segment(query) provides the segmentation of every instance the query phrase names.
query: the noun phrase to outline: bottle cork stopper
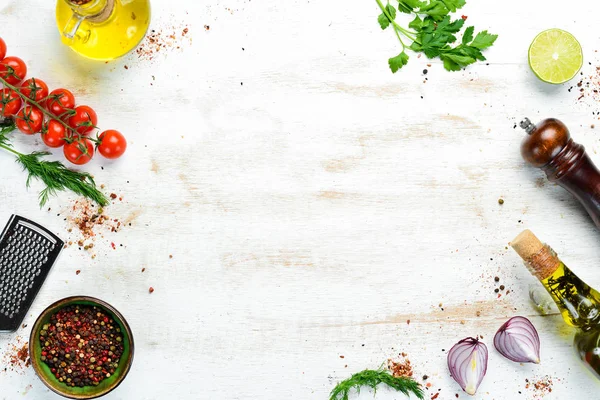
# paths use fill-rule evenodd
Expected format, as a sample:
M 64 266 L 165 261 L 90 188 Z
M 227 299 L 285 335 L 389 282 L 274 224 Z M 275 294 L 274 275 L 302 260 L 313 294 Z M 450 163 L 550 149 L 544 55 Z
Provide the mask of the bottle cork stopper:
M 523 231 L 510 243 L 512 248 L 516 251 L 523 260 L 529 261 L 533 255 L 537 254 L 544 246 L 542 242 L 528 229 Z
M 520 233 L 510 244 L 511 246 L 525 262 L 525 264 L 532 274 L 542 281 L 552 275 L 560 265 L 560 261 L 556 255 L 549 246 L 543 244 L 531 231 L 527 229 Z

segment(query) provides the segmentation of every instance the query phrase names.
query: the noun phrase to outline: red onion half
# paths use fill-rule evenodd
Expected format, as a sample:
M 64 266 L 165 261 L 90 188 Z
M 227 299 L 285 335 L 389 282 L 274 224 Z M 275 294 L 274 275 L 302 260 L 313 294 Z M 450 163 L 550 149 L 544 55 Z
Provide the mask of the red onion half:
M 465 392 L 471 395 L 475 394 L 485 375 L 487 370 L 488 352 L 486 345 L 475 338 L 467 337 L 453 346 L 448 353 L 448 366 L 452 377 L 461 387 Z
M 540 341 L 538 333 L 532 323 L 526 317 L 517 316 L 510 319 L 500 327 L 494 338 L 494 346 L 501 354 L 510 360 L 517 362 L 523 362 L 540 363 Z

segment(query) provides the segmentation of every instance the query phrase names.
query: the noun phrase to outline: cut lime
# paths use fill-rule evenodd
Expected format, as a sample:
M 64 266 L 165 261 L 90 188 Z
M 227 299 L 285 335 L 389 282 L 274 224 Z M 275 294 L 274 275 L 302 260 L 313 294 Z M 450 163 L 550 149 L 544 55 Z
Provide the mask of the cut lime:
M 530 46 L 528 54 L 529 64 L 532 70 L 538 78 L 545 82 L 555 84 L 560 84 L 568 81 L 574 77 L 580 69 L 583 63 L 583 56 L 581 46 L 573 35 L 565 31 L 558 29 L 549 29 L 538 34 L 534 39 Z

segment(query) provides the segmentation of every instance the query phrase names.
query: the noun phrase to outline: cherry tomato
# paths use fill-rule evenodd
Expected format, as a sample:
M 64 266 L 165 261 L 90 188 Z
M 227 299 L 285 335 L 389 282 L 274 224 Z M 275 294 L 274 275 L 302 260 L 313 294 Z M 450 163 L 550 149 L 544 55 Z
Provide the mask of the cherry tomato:
M 69 126 L 76 130 L 79 134 L 84 135 L 88 134 L 96 127 L 97 123 L 97 116 L 94 110 L 90 107 L 85 105 L 81 105 L 76 107 L 69 118 L 68 121 Z
M 5 41 L 1 38 L 0 39 L 0 59 L 4 59 L 6 55 L 7 49 Z
M 5 89 L 0 90 L 0 113 L 5 117 L 11 117 L 15 115 L 20 110 L 22 103 L 21 97 L 13 90 L 8 88 L 3 88 Z
M 78 165 L 82 165 L 88 163 L 92 158 L 94 154 L 94 148 L 92 142 L 88 139 L 84 137 L 80 137 L 71 142 L 64 145 L 63 150 L 66 159 L 72 163 Z
M 58 117 L 66 116 L 68 112 L 75 108 L 75 99 L 73 94 L 69 90 L 62 88 L 53 90 L 49 95 L 49 98 L 46 103 L 48 111 L 54 115 Z
M 25 77 L 27 73 L 27 68 L 25 63 L 22 59 L 12 56 L 3 58 L 0 62 L 0 76 L 10 84 L 15 85 L 21 82 Z
M 23 82 L 21 86 L 21 93 L 28 97 L 29 99 L 39 102 L 44 99 L 48 96 L 48 87 L 45 82 L 39 79 L 34 78 L 30 78 Z
M 98 138 L 100 142 L 97 146 L 97 149 L 103 157 L 110 159 L 115 159 L 121 157 L 125 153 L 127 146 L 127 142 L 125 138 L 119 131 L 113 130 L 106 130 L 100 134 Z
M 31 135 L 36 133 L 40 131 L 42 127 L 44 116 L 42 112 L 38 108 L 30 106 L 26 106 L 17 113 L 16 118 L 16 124 L 18 129 L 22 132 L 26 134 Z
M 59 122 L 55 120 L 49 120 L 48 122 L 44 123 L 42 128 L 41 135 L 43 142 L 49 147 L 53 148 L 57 148 L 66 144 L 65 139 L 67 136 L 66 132 L 66 128 Z

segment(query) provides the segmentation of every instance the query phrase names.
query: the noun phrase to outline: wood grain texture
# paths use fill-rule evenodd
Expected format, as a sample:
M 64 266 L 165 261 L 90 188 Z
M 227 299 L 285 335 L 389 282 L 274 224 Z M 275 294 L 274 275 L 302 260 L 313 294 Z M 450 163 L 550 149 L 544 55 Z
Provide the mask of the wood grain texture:
M 386 60 L 398 52 L 396 38 L 378 28 L 376 2 L 153 0 L 153 30 L 188 24 L 193 42 L 146 61 L 132 55 L 108 64 L 87 62 L 60 45 L 53 19 L 53 1 L 0 0 L 0 25 L 10 53 L 24 58 L 32 76 L 44 78 L 51 87 L 70 87 L 80 101 L 97 109 L 100 127 L 120 129 L 130 139 L 129 155 L 116 163 L 94 160 L 88 168 L 107 189 L 124 197 L 106 211 L 132 225 L 96 240 L 94 259 L 74 245 L 64 251 L 34 303 L 18 336 L 27 337 L 36 316 L 51 302 L 76 293 L 99 297 L 119 308 L 129 321 L 136 339 L 136 356 L 129 377 L 107 400 L 194 399 L 325 399 L 335 383 L 364 368 L 375 368 L 400 352 L 408 353 L 418 376 L 429 375 L 429 396 L 440 389 L 440 399 L 467 398 L 446 372 L 446 351 L 462 337 L 480 335 L 491 350 L 489 372 L 475 399 L 535 399 L 534 393 L 525 388 L 525 379 L 548 375 L 554 378 L 553 391 L 545 399 L 587 398 L 599 383 L 581 366 L 571 347 L 571 334 L 557 315 L 541 317 L 531 307 L 527 292 L 534 280 L 506 244 L 522 229 L 529 228 L 558 252 L 564 261 L 593 286 L 600 287 L 598 231 L 576 201 L 523 162 L 518 150 L 523 134 L 512 126 L 526 115 L 533 120 L 554 116 L 567 123 L 575 140 L 583 144 L 597 163 L 598 134 L 592 128 L 595 108 L 579 104 L 567 86 L 550 86 L 539 83 L 527 66 L 527 47 L 538 31 L 557 26 L 572 32 L 583 43 L 586 73 L 598 66 L 596 18 L 599 6 L 583 0 L 568 4 L 579 12 L 568 16 L 559 1 L 471 1 L 463 12 L 476 27 L 501 34 L 497 44 L 485 54 L 490 60 L 457 73 L 446 73 L 439 62 L 413 56 L 405 70 L 391 75 Z M 0 222 L 16 212 L 39 222 L 66 239 L 75 238 L 64 219 L 74 198 L 66 193 L 49 203 L 50 211 L 37 207 L 36 185 L 27 191 L 23 174 L 10 157 L 0 153 Z M 542 365 L 515 365 L 494 352 L 491 339 L 497 328 L 512 315 L 528 315 L 539 330 L 542 343 Z M 28 369 L 23 372 L 0 371 L 0 399 L 56 399 Z M 16 134 L 14 144 L 22 150 L 42 149 L 41 140 Z M 497 298 L 493 278 L 497 274 L 510 293 Z M 15 342 L 17 335 L 0 335 L 0 350 Z M 401 399 L 400 395 L 380 390 L 377 400 Z M 356 399 L 373 399 L 367 390 Z

